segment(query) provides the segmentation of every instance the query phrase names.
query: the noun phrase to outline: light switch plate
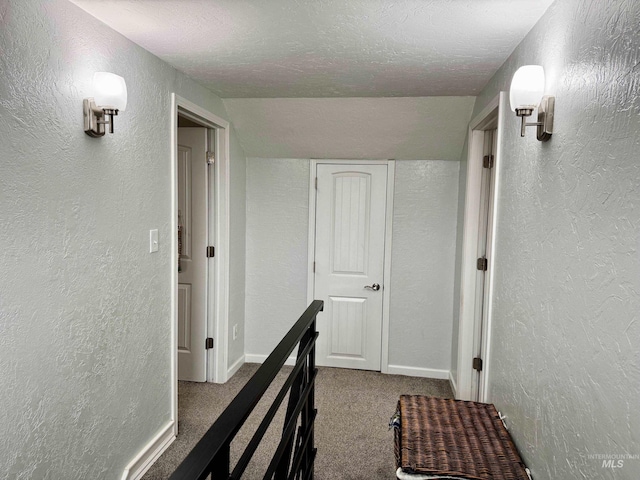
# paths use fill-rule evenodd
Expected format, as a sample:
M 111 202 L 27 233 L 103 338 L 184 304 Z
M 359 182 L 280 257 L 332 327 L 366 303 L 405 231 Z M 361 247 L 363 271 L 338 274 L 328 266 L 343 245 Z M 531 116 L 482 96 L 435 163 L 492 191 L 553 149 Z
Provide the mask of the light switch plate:
M 153 253 L 158 251 L 159 250 L 158 229 L 153 229 L 149 231 L 150 253 Z

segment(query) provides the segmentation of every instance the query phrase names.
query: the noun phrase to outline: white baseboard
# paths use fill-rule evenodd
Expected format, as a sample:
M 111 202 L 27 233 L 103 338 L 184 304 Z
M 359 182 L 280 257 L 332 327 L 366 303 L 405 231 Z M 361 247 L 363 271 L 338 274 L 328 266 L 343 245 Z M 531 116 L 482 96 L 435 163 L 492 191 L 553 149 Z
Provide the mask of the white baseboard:
M 139 480 L 155 462 L 159 457 L 173 442 L 176 438 L 174 431 L 174 420 L 171 420 L 138 454 L 125 468 L 121 480 Z
M 262 364 L 268 357 L 268 355 L 256 354 L 245 354 L 244 358 L 246 363 L 257 363 Z M 286 360 L 285 365 L 294 366 L 296 362 L 296 356 L 291 356 Z
M 241 357 L 228 368 L 227 375 L 227 381 L 240 369 L 245 362 L 245 355 L 242 355 Z
M 457 386 L 454 378 L 453 377 L 451 370 L 449 373 L 449 379 L 450 385 L 454 395 L 454 398 L 457 398 Z
M 410 376 L 427 378 L 442 379 L 446 380 L 449 379 L 450 374 L 449 370 L 444 370 L 416 367 L 393 365 L 388 365 L 387 373 L 389 374 Z

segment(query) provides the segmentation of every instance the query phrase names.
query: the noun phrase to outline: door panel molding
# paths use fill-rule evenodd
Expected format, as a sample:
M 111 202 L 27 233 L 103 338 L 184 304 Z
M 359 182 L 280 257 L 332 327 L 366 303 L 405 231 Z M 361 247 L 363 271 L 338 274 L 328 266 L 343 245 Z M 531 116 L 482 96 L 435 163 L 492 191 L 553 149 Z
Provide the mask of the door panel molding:
M 331 323 L 329 333 L 331 337 L 328 342 L 329 347 L 328 356 L 331 358 L 348 358 L 352 360 L 364 359 L 364 355 L 366 348 L 365 344 L 366 340 L 365 336 L 360 334 L 364 323 L 366 323 L 366 298 L 344 297 L 338 297 L 329 295 L 328 309 L 334 313 L 330 316 L 332 325 Z M 337 330 L 341 330 L 340 336 L 334 334 Z
M 191 352 L 191 285 L 187 284 L 178 284 L 178 305 L 179 309 L 182 309 L 182 314 L 185 320 L 182 326 L 178 322 L 178 336 L 177 343 L 179 351 Z
M 315 282 L 314 266 L 316 245 L 315 246 L 316 230 L 316 187 L 315 182 L 317 167 L 320 164 L 351 165 L 387 165 L 386 205 L 384 252 L 383 272 L 382 309 L 382 324 L 380 352 L 381 366 L 381 373 L 389 373 L 389 304 L 391 287 L 391 267 L 393 203 L 395 176 L 395 160 L 352 160 L 330 159 L 310 159 L 309 195 L 308 267 L 307 296 L 308 303 L 314 300 Z
M 178 203 L 179 209 L 178 213 L 180 217 L 184 231 L 182 242 L 182 259 L 191 259 L 191 253 L 192 245 L 191 238 L 192 226 L 191 221 L 192 217 L 191 212 L 191 203 L 186 196 L 187 192 L 191 192 L 192 188 L 191 157 L 192 155 L 191 148 L 182 145 L 178 145 Z M 183 208 L 179 207 L 183 204 Z

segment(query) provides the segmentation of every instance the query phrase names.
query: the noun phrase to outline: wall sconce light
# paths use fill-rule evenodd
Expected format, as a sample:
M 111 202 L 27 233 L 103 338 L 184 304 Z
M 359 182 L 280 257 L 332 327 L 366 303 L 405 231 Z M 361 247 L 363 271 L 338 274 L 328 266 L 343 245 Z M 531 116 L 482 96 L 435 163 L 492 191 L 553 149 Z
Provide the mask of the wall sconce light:
M 127 93 L 126 84 L 124 78 L 114 74 L 106 72 L 96 72 L 94 75 L 92 88 L 94 97 L 85 98 L 83 102 L 84 120 L 84 130 L 86 134 L 92 137 L 100 137 L 105 135 L 106 131 L 105 127 L 109 124 L 109 132 L 114 133 L 113 117 L 118 115 L 119 112 L 125 110 L 127 102 Z
M 521 137 L 525 137 L 525 130 L 527 126 L 537 126 L 537 140 L 545 142 L 551 138 L 553 131 L 553 123 L 555 100 L 555 96 L 544 96 L 545 78 L 543 66 L 533 65 L 527 65 L 519 68 L 515 73 L 512 80 L 510 90 L 510 101 L 511 109 L 515 112 L 517 116 L 522 118 Z M 527 123 L 526 118 L 532 115 L 534 109 L 538 108 L 538 121 L 534 123 Z

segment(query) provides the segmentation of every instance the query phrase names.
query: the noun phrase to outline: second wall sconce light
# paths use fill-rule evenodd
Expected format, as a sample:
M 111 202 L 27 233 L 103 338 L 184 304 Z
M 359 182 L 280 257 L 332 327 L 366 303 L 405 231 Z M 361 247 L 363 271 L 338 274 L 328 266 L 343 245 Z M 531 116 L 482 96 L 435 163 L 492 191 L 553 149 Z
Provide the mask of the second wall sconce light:
M 105 135 L 106 131 L 106 126 L 109 125 L 109 132 L 114 133 L 114 116 L 125 110 L 127 103 L 127 91 L 125 79 L 120 76 L 106 72 L 95 72 L 93 79 L 93 97 L 85 98 L 83 102 L 84 120 L 84 130 L 86 134 L 92 137 L 101 137 Z
M 553 124 L 555 100 L 554 96 L 544 96 L 545 80 L 544 70 L 542 66 L 534 65 L 527 65 L 519 68 L 515 73 L 512 80 L 510 90 L 510 102 L 511 108 L 521 120 L 521 136 L 524 137 L 527 126 L 537 126 L 537 139 L 543 142 L 547 141 L 551 138 L 553 131 Z M 533 123 L 526 122 L 527 117 L 531 116 L 536 107 L 538 110 L 538 121 Z

